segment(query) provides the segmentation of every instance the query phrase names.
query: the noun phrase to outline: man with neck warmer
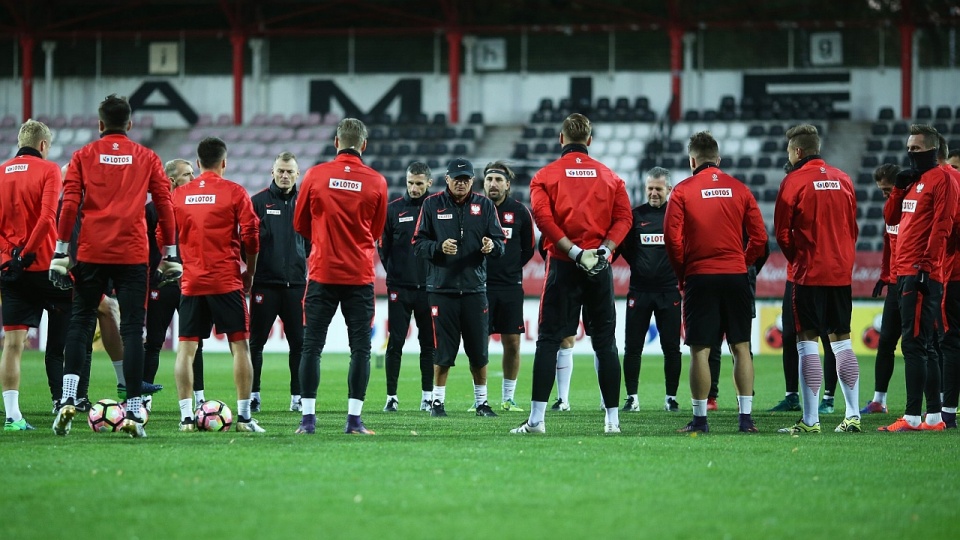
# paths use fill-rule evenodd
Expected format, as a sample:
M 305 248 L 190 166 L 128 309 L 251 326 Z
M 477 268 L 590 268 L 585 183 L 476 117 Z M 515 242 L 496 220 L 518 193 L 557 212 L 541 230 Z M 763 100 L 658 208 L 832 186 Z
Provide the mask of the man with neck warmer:
M 899 224 L 896 260 L 899 276 L 901 324 L 901 348 L 904 358 L 907 400 L 905 415 L 889 426 L 880 426 L 879 431 L 893 432 L 935 429 L 942 422 L 939 392 L 927 392 L 927 422 L 920 422 L 924 388 L 938 388 L 940 379 L 938 361 L 933 345 L 940 319 L 940 304 L 945 276 L 941 260 L 953 227 L 957 201 L 957 189 L 948 173 L 937 165 L 938 132 L 930 125 L 916 124 L 910 126 L 907 148 L 912 167 L 899 172 L 891 196 L 895 203 L 885 208 L 885 221 L 892 225 Z
M 811 125 L 798 125 L 786 131 L 788 158 L 793 166 L 781 184 L 775 206 L 774 225 L 777 241 L 794 274 L 793 313 L 798 340 L 799 370 L 803 417 L 792 426 L 780 429 L 781 433 L 800 434 L 820 432 L 818 404 L 823 375 L 818 346 L 819 336 L 825 333 L 829 336 L 830 346 L 836 357 L 836 370 L 846 406 L 845 419 L 836 427 L 835 432 L 860 432 L 859 385 L 859 365 L 850 341 L 850 324 L 852 308 L 851 287 L 858 227 L 856 220 L 856 199 L 851 181 L 846 173 L 826 163 L 820 155 L 820 139 L 817 128 Z

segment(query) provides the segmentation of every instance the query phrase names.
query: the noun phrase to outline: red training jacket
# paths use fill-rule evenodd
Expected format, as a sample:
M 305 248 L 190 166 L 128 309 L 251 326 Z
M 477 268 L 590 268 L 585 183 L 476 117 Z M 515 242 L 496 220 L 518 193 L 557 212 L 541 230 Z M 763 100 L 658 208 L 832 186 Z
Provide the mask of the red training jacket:
M 789 264 L 794 267 L 794 283 L 807 286 L 851 286 L 858 231 L 856 216 L 856 198 L 851 180 L 846 173 L 829 165 L 817 155 L 804 160 L 783 179 L 775 205 L 774 226 L 777 242 Z
M 10 260 L 12 250 L 16 247 L 23 247 L 23 253 L 35 253 L 36 259 L 27 270 L 47 272 L 56 240 L 56 215 L 61 184 L 60 168 L 57 164 L 21 150 L 21 154 L 5 162 L 0 168 L 0 265 Z
M 153 151 L 131 140 L 122 132 L 109 132 L 78 150 L 73 155 L 63 185 L 63 201 L 58 226 L 58 239 L 68 241 L 71 237 L 82 200 L 82 218 L 76 259 L 83 262 L 107 264 L 147 264 L 149 257 L 144 209 L 148 189 L 156 206 L 165 245 L 173 245 L 175 241 L 175 226 L 170 195 L 170 182 L 165 174 L 159 158 Z
M 929 272 L 932 279 L 943 283 L 944 272 L 940 265 L 947 241 L 954 227 L 954 216 L 957 205 L 957 192 L 949 174 L 940 167 L 934 167 L 926 172 L 905 190 L 894 188 L 891 196 L 896 202 L 883 210 L 886 223 L 899 225 L 895 264 L 899 276 L 915 275 L 921 270 Z
M 229 293 L 243 288 L 241 272 L 241 247 L 247 253 L 259 253 L 259 220 L 254 211 L 250 197 L 245 188 L 208 170 L 189 183 L 175 189 L 172 194 L 179 235 L 179 247 L 183 263 L 182 294 L 190 296 L 213 295 Z
M 759 207 L 750 190 L 740 181 L 724 173 L 714 165 L 708 164 L 697 169 L 692 176 L 677 184 L 672 191 L 667 206 L 664 227 L 664 239 L 669 259 L 680 282 L 690 275 L 718 274 L 742 274 L 764 253 L 768 237 Z M 744 231 L 748 237 L 748 243 L 744 249 Z
M 544 246 L 551 256 L 561 260 L 570 260 L 566 252 L 559 252 L 555 246 L 565 236 L 582 249 L 596 249 L 607 239 L 620 246 L 632 226 L 632 210 L 623 180 L 603 164 L 581 151 L 567 149 L 560 158 L 540 169 L 532 179 L 529 188 L 533 215 L 537 226 L 545 237 Z
M 388 202 L 387 185 L 383 176 L 363 163 L 359 155 L 348 150 L 339 153 L 334 160 L 310 168 L 304 176 L 294 214 L 294 229 L 311 242 L 312 248 L 308 260 L 308 278 L 312 281 L 327 284 L 362 285 L 373 283 L 375 276 L 375 261 L 376 247 L 385 226 Z
M 950 235 L 948 239 L 941 264 L 944 274 L 944 282 L 955 282 L 960 281 L 960 200 L 958 200 L 954 215 L 953 227 Z M 947 172 L 953 181 L 954 191 L 960 198 L 960 172 L 948 165 L 941 165 L 940 168 Z

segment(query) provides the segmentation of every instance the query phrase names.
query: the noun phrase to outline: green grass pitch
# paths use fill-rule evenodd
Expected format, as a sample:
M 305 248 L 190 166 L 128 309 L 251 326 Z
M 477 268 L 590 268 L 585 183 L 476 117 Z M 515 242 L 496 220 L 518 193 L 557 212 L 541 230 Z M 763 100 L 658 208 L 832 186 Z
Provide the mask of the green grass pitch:
M 663 412 L 662 358 L 648 357 L 642 367 L 641 412 L 621 415 L 622 435 L 604 435 L 592 358 L 576 357 L 570 413 L 548 413 L 546 436 L 514 436 L 507 432 L 525 419 L 526 413 L 502 413 L 499 418 L 479 418 L 466 411 L 473 399 L 466 361 L 453 369 L 447 392 L 448 419 L 436 419 L 418 411 L 419 376 L 414 355 L 407 355 L 401 374 L 401 413 L 384 414 L 384 371 L 373 367 L 364 418 L 376 437 L 344 435 L 347 355 L 327 355 L 322 362 L 317 436 L 294 436 L 299 414 L 288 411 L 286 356 L 266 355 L 264 370 L 264 411 L 256 415 L 268 433 L 260 436 L 234 433 L 179 433 L 172 353 L 163 353 L 159 381 L 167 388 L 156 397 L 145 440 L 91 432 L 79 415 L 69 436 L 62 438 L 51 433 L 50 401 L 40 353 L 28 352 L 24 357 L 21 408 L 37 431 L 0 434 L 1 539 L 329 538 L 825 538 L 928 538 L 956 532 L 957 475 L 958 432 L 882 434 L 874 430 L 901 415 L 904 401 L 901 365 L 892 378 L 889 415 L 864 416 L 864 434 L 838 434 L 831 431 L 842 418 L 842 396 L 837 413 L 822 418 L 824 434 L 799 437 L 776 434 L 776 429 L 794 423 L 799 413 L 755 413 L 760 435 L 738 434 L 729 358 L 724 358 L 719 413 L 711 413 L 711 434 L 694 437 L 674 433 L 690 418 L 687 357 L 680 391 L 681 414 Z M 758 356 L 755 411 L 765 411 L 783 397 L 781 365 L 778 357 Z M 206 396 L 236 406 L 228 356 L 207 354 Z M 91 399 L 115 397 L 113 370 L 101 352 L 94 360 Z M 516 399 L 526 410 L 529 404 L 531 356 L 526 356 Z M 861 401 L 872 398 L 873 357 L 862 358 Z M 500 401 L 499 359 L 493 359 L 489 386 L 492 403 Z

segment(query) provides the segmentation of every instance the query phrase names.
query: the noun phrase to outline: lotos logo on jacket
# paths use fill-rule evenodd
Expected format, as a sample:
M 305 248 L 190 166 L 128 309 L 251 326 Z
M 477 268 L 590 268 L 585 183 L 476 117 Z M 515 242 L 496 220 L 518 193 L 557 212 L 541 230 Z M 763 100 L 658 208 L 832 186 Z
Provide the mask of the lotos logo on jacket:
M 839 181 L 831 180 L 827 180 L 825 181 L 817 181 L 813 182 L 814 188 L 816 190 L 840 190 L 841 186 Z
M 471 204 L 470 207 L 470 211 L 471 215 L 480 215 L 481 213 L 481 206 L 478 204 Z
M 707 189 L 701 190 L 701 194 L 703 199 L 716 198 L 732 198 L 733 194 L 731 188 L 716 188 L 714 189 Z
M 917 201 L 913 200 L 902 200 L 902 212 L 913 213 L 916 211 L 916 207 Z

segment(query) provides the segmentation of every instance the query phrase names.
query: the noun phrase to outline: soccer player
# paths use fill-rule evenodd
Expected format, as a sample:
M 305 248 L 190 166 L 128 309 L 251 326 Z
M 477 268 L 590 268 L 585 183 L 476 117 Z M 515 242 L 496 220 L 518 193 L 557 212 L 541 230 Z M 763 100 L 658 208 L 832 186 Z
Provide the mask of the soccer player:
M 884 218 L 886 223 L 899 226 L 895 262 L 898 273 L 897 282 L 900 291 L 901 349 L 903 354 L 907 397 L 904 415 L 892 424 L 880 427 L 879 431 L 894 432 L 934 429 L 941 423 L 940 372 L 937 355 L 933 346 L 940 315 L 940 305 L 943 293 L 942 287 L 945 277 L 941 259 L 954 226 L 958 192 L 950 175 L 937 165 L 938 132 L 931 126 L 924 124 L 912 124 L 909 130 L 907 149 L 912 168 L 899 171 L 891 197 L 894 202 L 885 207 Z M 927 398 L 927 418 L 922 422 L 921 411 L 924 392 Z
M 534 255 L 533 218 L 525 205 L 510 196 L 510 187 L 515 178 L 513 170 L 503 161 L 493 161 L 484 168 L 484 194 L 495 203 L 499 220 L 505 235 L 503 256 L 496 258 L 490 258 L 487 262 L 487 297 L 489 309 L 489 335 L 499 334 L 503 350 L 502 367 L 503 375 L 501 409 L 505 411 L 522 411 L 514 399 L 516 385 L 520 367 L 520 336 L 526 331 L 523 315 L 524 295 L 522 283 L 523 268 Z
M 958 202 L 954 217 L 953 227 L 948 240 L 941 265 L 944 269 L 945 279 L 942 307 L 942 333 L 940 337 L 940 343 L 943 397 L 942 401 L 941 424 L 932 424 L 928 421 L 920 426 L 935 430 L 957 428 L 956 414 L 960 395 L 960 202 Z M 949 164 L 947 156 L 949 156 L 946 139 L 939 135 L 938 161 L 940 168 L 952 176 L 955 189 L 960 197 L 960 172 Z M 937 390 L 928 384 L 926 393 Z
M 669 262 L 663 240 L 664 219 L 672 186 L 669 169 L 655 167 L 646 174 L 645 187 L 647 202 L 634 208 L 632 227 L 620 250 L 631 269 L 630 286 L 627 302 L 623 372 L 627 395 L 622 411 L 639 412 L 638 390 L 643 349 L 651 317 L 655 316 L 659 340 L 664 358 L 665 395 L 664 409 L 671 412 L 679 412 L 679 405 L 676 399 L 681 370 L 680 336 L 681 320 L 681 299 L 676 276 Z
M 150 287 L 147 305 L 146 332 L 144 343 L 144 383 L 153 383 L 159 368 L 159 358 L 174 312 L 179 309 L 181 298 L 180 279 L 165 280 L 158 270 L 158 266 L 162 258 L 157 236 L 158 217 L 155 205 L 153 201 L 146 204 L 145 211 L 150 251 Z M 182 159 L 174 159 L 165 163 L 164 168 L 165 173 L 170 180 L 171 191 L 193 180 L 195 176 L 193 168 L 189 161 Z M 202 340 L 197 342 L 197 348 L 193 363 L 193 381 L 194 399 L 198 405 L 204 402 L 203 358 L 202 353 Z M 149 409 L 152 401 L 145 397 L 144 404 Z M 179 244 L 177 250 L 179 258 Z
M 28 330 L 39 326 L 43 310 L 67 312 L 71 293 L 55 288 L 47 278 L 46 272 L 56 239 L 56 213 L 61 184 L 61 174 L 57 164 L 46 160 L 52 141 L 52 134 L 46 124 L 28 119 L 19 129 L 17 155 L 0 166 L 0 274 L 0 293 L 3 299 L 2 306 L 3 329 L 6 334 L 0 359 L 0 380 L 6 417 L 4 431 L 21 431 L 34 429 L 21 414 L 19 403 L 20 365 L 24 344 Z M 47 346 L 63 346 L 65 325 L 49 326 L 57 335 L 50 335 Z
M 423 203 L 414 236 L 415 255 L 431 262 L 426 283 L 436 339 L 435 363 L 431 415 L 435 417 L 445 417 L 445 388 L 450 368 L 454 366 L 461 338 L 474 382 L 474 408 L 477 416 L 496 417 L 487 400 L 488 332 L 488 305 L 486 291 L 486 257 L 501 257 L 504 251 L 504 235 L 495 206 L 491 200 L 471 190 L 475 175 L 474 167 L 470 161 L 460 158 L 449 161 L 445 177 L 447 189 L 428 197 Z
M 272 165 L 272 181 L 270 186 L 252 197 L 254 210 L 260 221 L 261 251 L 252 288 L 250 310 L 251 349 L 253 369 L 253 382 L 251 398 L 251 412 L 259 412 L 261 403 L 260 388 L 264 346 L 274 322 L 279 315 L 289 348 L 288 363 L 290 374 L 290 411 L 299 411 L 301 402 L 299 372 L 303 342 L 303 300 L 306 284 L 306 255 L 310 251 L 303 237 L 293 229 L 293 217 L 298 195 L 296 184 L 299 174 L 299 168 L 295 155 L 289 152 L 281 152 Z
M 699 132 L 691 136 L 688 144 L 689 162 L 693 175 L 674 188 L 665 216 L 664 237 L 667 252 L 683 293 L 683 310 L 686 344 L 690 346 L 692 356 L 690 378 L 693 419 L 678 432 L 708 432 L 707 403 L 711 380 L 708 359 L 711 347 L 719 345 L 725 334 L 734 356 L 734 378 L 739 406 L 739 431 L 749 433 L 757 432 L 752 416 L 754 373 L 750 351 L 752 295 L 746 270 L 764 253 L 767 235 L 757 202 L 744 184 L 719 170 L 720 157 L 718 143 L 709 132 Z M 744 234 L 748 238 L 744 248 Z
M 192 395 L 193 385 L 193 362 L 199 341 L 209 337 L 212 325 L 216 325 L 218 331 L 226 335 L 233 358 L 238 417 L 236 427 L 237 432 L 261 433 L 265 431 L 251 415 L 251 392 L 253 371 L 248 344 L 249 331 L 247 306 L 245 293 L 250 290 L 258 262 L 259 250 L 259 223 L 249 196 L 245 188 L 222 177 L 227 165 L 227 145 L 219 138 L 209 137 L 200 141 L 197 148 L 197 164 L 201 173 L 196 179 L 174 190 L 173 200 L 178 229 L 179 245 L 183 260 L 178 347 L 175 369 L 181 419 L 180 431 L 191 432 L 196 430 Z M 241 273 L 241 248 L 245 255 L 247 268 Z
M 124 378 L 127 386 L 126 415 L 120 429 L 133 437 L 147 437 L 143 427 L 141 389 L 144 360 L 142 334 L 147 294 L 147 268 L 149 253 L 143 208 L 148 190 L 156 204 L 165 256 L 159 266 L 161 273 L 171 276 L 181 273 L 181 265 L 176 258 L 175 229 L 168 181 L 158 157 L 154 152 L 130 140 L 125 133 L 132 127 L 130 105 L 125 98 L 113 94 L 104 98 L 99 107 L 99 128 L 102 136 L 73 153 L 63 187 L 63 202 L 58 224 L 58 238 L 50 264 L 49 277 L 56 287 L 70 287 L 68 243 L 79 213 L 81 224 L 77 252 L 77 265 L 73 268 L 74 286 L 73 307 L 67 340 L 63 381 L 62 404 L 52 427 L 57 435 L 67 435 L 76 412 L 75 403 L 79 372 L 94 335 L 98 306 L 108 280 L 113 280 L 120 309 Z
M 371 322 L 374 315 L 374 259 L 377 242 L 382 235 L 387 214 L 387 186 L 383 176 L 363 163 L 361 156 L 367 145 L 367 128 L 359 119 L 345 118 L 338 124 L 334 143 L 338 153 L 335 159 L 310 168 L 304 176 L 294 217 L 294 229 L 310 241 L 312 249 L 308 262 L 308 281 L 304 303 L 305 335 L 300 367 L 302 418 L 296 433 L 313 434 L 316 428 L 316 399 L 319 382 L 320 358 L 331 319 L 339 306 L 346 324 L 351 355 L 348 377 L 348 412 L 344 433 L 374 435 L 373 431 L 366 428 L 361 418 L 363 403 L 369 380 Z
M 562 152 L 560 157 L 537 172 L 530 184 L 531 203 L 536 224 L 546 238 L 544 244 L 548 252 L 547 273 L 541 298 L 539 331 L 533 369 L 531 412 L 527 420 L 511 433 L 545 433 L 544 415 L 556 374 L 558 350 L 563 339 L 576 333 L 582 308 L 591 322 L 591 341 L 598 358 L 598 380 L 605 406 L 604 433 L 620 433 L 619 399 L 621 371 L 615 336 L 616 321 L 612 272 L 608 258 L 629 232 L 632 220 L 632 211 L 624 182 L 606 166 L 588 155 L 588 147 L 592 141 L 592 125 L 586 116 L 574 112 L 562 122 L 559 138 Z
M 387 394 L 384 412 L 397 412 L 399 405 L 397 389 L 402 357 L 402 349 L 408 333 L 412 314 L 416 323 L 420 348 L 419 363 L 421 383 L 420 411 L 430 411 L 433 386 L 434 358 L 433 324 L 426 286 L 426 279 L 429 267 L 428 261 L 415 255 L 413 245 L 414 234 L 421 207 L 432 184 L 432 171 L 426 163 L 414 160 L 406 170 L 406 194 L 389 203 L 383 235 L 378 247 L 380 257 L 386 272 L 386 283 L 388 291 L 388 339 L 386 344 L 385 367 Z
M 899 290 L 897 286 L 897 277 L 899 272 L 896 266 L 896 252 L 899 226 L 895 224 L 885 223 L 880 279 L 876 283 L 871 296 L 877 299 L 883 292 L 883 287 L 887 288 L 883 307 L 879 339 L 875 361 L 875 391 L 873 399 L 861 409 L 861 414 L 887 413 L 887 392 L 894 369 L 894 361 L 897 344 L 900 338 L 901 324 L 899 305 Z M 900 167 L 895 164 L 886 163 L 878 167 L 874 172 L 874 180 L 886 199 L 885 207 L 897 202 L 890 197 Z
M 786 132 L 788 158 L 793 167 L 781 184 L 775 208 L 775 227 L 777 241 L 789 265 L 793 266 L 794 283 L 793 304 L 798 340 L 800 389 L 802 393 L 802 418 L 792 426 L 778 430 L 783 434 L 820 433 L 818 402 L 823 375 L 817 342 L 821 333 L 827 333 L 837 362 L 836 370 L 846 404 L 845 419 L 836 427 L 835 432 L 861 432 L 858 398 L 859 388 L 859 366 L 850 341 L 851 285 L 858 227 L 856 220 L 856 199 L 851 181 L 846 173 L 827 164 L 820 155 L 820 137 L 815 126 L 801 123 Z

